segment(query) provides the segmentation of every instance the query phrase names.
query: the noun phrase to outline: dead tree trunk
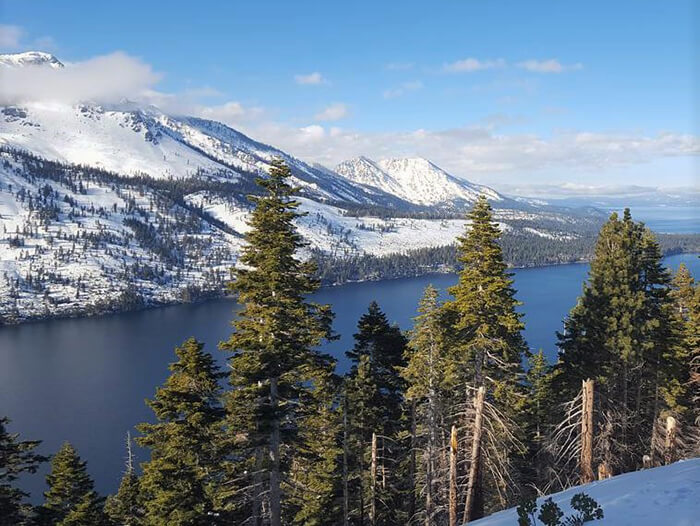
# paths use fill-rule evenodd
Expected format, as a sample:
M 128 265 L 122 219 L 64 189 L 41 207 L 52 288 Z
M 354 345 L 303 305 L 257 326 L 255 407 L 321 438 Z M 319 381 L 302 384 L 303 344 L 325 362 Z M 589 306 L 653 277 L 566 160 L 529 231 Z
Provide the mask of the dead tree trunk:
M 457 450 L 458 446 L 457 435 L 457 429 L 454 424 L 451 429 L 450 450 L 449 473 L 449 526 L 457 526 Z
M 370 483 L 371 494 L 370 511 L 370 526 L 376 526 L 376 503 L 377 493 L 376 489 L 377 467 L 377 437 L 376 433 L 372 433 L 371 454 Z
M 474 403 L 475 411 L 475 416 L 472 433 L 472 446 L 470 460 L 468 483 L 463 516 L 463 523 L 467 523 L 471 520 L 479 518 L 483 515 L 482 510 L 478 510 L 475 504 L 482 499 L 476 494 L 482 491 L 480 480 L 481 448 L 481 441 L 483 426 L 483 412 L 485 393 L 485 387 L 482 386 L 478 388 Z
M 668 416 L 666 422 L 666 435 L 664 453 L 664 460 L 665 464 L 671 464 L 675 459 L 675 447 L 677 431 L 677 421 L 673 416 Z
M 582 382 L 582 391 L 583 395 L 582 400 L 581 439 L 580 470 L 580 479 L 582 485 L 591 482 L 595 479 L 592 466 L 593 448 L 593 412 L 594 390 L 594 380 L 588 379 Z

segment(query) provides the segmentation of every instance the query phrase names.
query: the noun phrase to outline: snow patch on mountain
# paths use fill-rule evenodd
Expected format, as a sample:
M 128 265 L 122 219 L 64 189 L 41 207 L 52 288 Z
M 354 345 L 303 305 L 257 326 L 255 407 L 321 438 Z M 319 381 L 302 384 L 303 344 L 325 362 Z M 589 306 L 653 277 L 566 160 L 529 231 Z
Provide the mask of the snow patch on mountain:
M 0 54 L 0 66 L 15 67 L 38 66 L 45 66 L 57 69 L 64 67 L 64 64 L 59 61 L 56 57 L 49 53 L 38 51 L 30 51 L 26 52 L 9 54 Z
M 460 201 L 472 203 L 481 195 L 485 195 L 492 202 L 505 201 L 502 195 L 488 187 L 471 183 L 453 176 L 426 159 L 420 157 L 385 159 L 375 162 L 365 157 L 359 157 L 340 163 L 336 168 L 336 172 L 354 182 L 367 186 L 379 189 L 413 203 L 427 206 Z

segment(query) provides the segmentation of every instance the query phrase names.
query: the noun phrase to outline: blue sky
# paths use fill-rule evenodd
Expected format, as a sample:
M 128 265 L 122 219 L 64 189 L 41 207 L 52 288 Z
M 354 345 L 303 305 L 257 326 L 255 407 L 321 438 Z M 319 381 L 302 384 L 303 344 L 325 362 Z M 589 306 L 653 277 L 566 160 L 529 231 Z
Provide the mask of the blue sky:
M 330 164 L 363 153 L 369 156 L 424 155 L 460 176 L 503 187 L 561 184 L 588 186 L 633 185 L 698 186 L 699 15 L 698 4 L 690 1 L 542 2 L 532 1 L 356 2 L 66 2 L 0 1 L 3 52 L 43 48 L 67 62 L 79 62 L 120 51 L 160 75 L 146 87 L 153 100 L 173 111 L 186 111 L 221 120 L 309 160 Z

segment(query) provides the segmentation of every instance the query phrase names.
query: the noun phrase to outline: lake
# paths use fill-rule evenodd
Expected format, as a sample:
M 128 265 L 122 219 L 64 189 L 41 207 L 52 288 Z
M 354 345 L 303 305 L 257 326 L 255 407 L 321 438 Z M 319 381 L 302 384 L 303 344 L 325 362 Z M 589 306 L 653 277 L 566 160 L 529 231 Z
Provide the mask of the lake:
M 44 440 L 40 452 L 53 453 L 65 439 L 71 441 L 85 460 L 100 493 L 116 491 L 123 468 L 125 434 L 136 424 L 150 419 L 152 414 L 143 402 L 168 375 L 167 364 L 174 360 L 173 348 L 189 337 L 194 336 L 207 344 L 207 348 L 223 363 L 224 355 L 217 350 L 217 343 L 227 338 L 235 305 L 234 301 L 224 299 L 198 304 L 182 305 L 97 318 L 57 320 L 0 328 L 0 413 L 13 419 L 9 430 L 20 432 L 23 438 Z M 408 330 L 424 287 L 430 283 L 443 291 L 456 282 L 456 275 L 432 275 L 415 278 L 352 284 L 319 290 L 314 296 L 315 301 L 332 304 L 336 317 L 334 327 L 342 338 L 323 347 L 339 359 L 338 370 L 343 373 L 349 367 L 343 353 L 351 347 L 357 320 L 372 300 L 378 301 L 390 320 Z M 515 270 L 515 285 L 526 325 L 525 336 L 532 350 L 542 348 L 551 360 L 556 356 L 556 331 L 561 329 L 562 321 L 580 293 L 589 267 L 585 263 Z M 696 277 L 700 275 L 700 261 L 696 255 L 677 255 L 666 258 L 666 264 L 674 270 L 684 261 Z M 37 503 L 44 489 L 43 471 L 26 479 L 24 485 Z M 136 453 L 143 460 L 143 450 Z

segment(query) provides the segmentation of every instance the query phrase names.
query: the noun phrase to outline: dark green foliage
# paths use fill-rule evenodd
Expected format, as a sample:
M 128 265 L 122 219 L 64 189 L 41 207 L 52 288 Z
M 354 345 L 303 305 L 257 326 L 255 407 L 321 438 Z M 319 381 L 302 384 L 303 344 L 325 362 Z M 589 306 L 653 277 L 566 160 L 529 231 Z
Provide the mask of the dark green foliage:
M 528 349 L 521 333 L 523 329 L 522 315 L 516 311 L 517 303 L 512 277 L 508 272 L 499 243 L 500 229 L 493 219 L 492 210 L 485 197 L 481 196 L 468 216 L 471 224 L 466 234 L 459 238 L 459 259 L 462 266 L 457 285 L 448 289 L 453 298 L 444 304 L 445 314 L 450 326 L 448 347 L 450 351 L 446 372 L 454 378 L 455 392 L 465 393 L 465 398 L 454 397 L 452 404 L 461 404 L 462 409 L 471 402 L 474 390 L 482 386 L 486 388 L 486 400 L 500 413 L 501 431 L 517 437 L 519 432 L 516 420 L 524 401 L 521 392 L 522 369 L 521 361 Z M 476 496 L 471 518 L 480 518 L 485 513 L 484 502 L 489 501 L 493 506 L 506 505 L 514 488 L 504 486 L 503 480 L 515 480 L 514 474 L 491 478 L 492 469 L 479 468 L 478 481 L 474 481 Z M 516 453 L 516 442 L 494 431 L 491 436 L 501 435 L 498 439 L 502 444 L 482 445 L 484 451 L 489 449 L 501 457 L 499 472 L 511 469 Z
M 305 296 L 318 288 L 314 264 L 299 261 L 297 251 L 305 245 L 294 225 L 299 204 L 291 198 L 298 191 L 286 182 L 291 170 L 280 160 L 272 162 L 269 177 L 257 179 L 263 195 L 250 197 L 255 206 L 249 222 L 250 228 L 240 260 L 245 267 L 236 268 L 230 288 L 242 306 L 234 323 L 234 333 L 220 348 L 233 352 L 229 381 L 232 389 L 226 396 L 230 439 L 238 461 L 230 476 L 237 483 L 228 485 L 228 506 L 245 518 L 259 514 L 263 497 L 268 500 L 272 521 L 279 520 L 278 513 L 285 515 L 284 522 L 291 523 L 294 517 L 303 517 L 304 521 L 321 523 L 332 519 L 328 510 L 316 510 L 322 515 L 312 519 L 308 499 L 292 497 L 298 492 L 306 491 L 305 482 L 298 478 L 299 485 L 282 486 L 282 474 L 289 474 L 302 461 L 306 470 L 319 470 L 318 476 L 323 479 L 331 461 L 321 450 L 305 458 L 295 458 L 298 451 L 309 452 L 313 446 L 299 427 L 304 420 L 329 410 L 333 395 L 320 392 L 333 386 L 326 379 L 332 374 L 334 363 L 329 356 L 318 353 L 314 348 L 325 338 L 329 338 L 332 315 L 329 307 L 306 302 Z M 326 429 L 316 431 L 334 442 L 336 435 L 334 418 L 325 421 Z M 315 491 L 324 488 L 320 501 L 328 499 L 332 488 L 314 477 Z
M 83 526 L 92 526 L 105 524 L 107 520 L 102 510 L 103 501 L 94 490 L 94 485 L 86 469 L 86 462 L 81 459 L 70 443 L 66 442 L 53 457 L 51 463 L 51 471 L 46 478 L 49 489 L 44 493 L 45 499 L 43 504 L 38 511 L 41 524 L 56 526 L 78 525 Z
M 596 380 L 596 395 L 599 402 L 599 415 L 607 421 L 606 441 L 602 448 L 606 462 L 617 471 L 631 470 L 641 464 L 641 456 L 652 448 L 652 431 L 656 421 L 665 409 L 676 410 L 681 408 L 682 393 L 678 392 L 664 402 L 660 397 L 667 387 L 674 384 L 683 384 L 678 375 L 687 374 L 677 343 L 678 329 L 674 321 L 669 293 L 670 276 L 661 263 L 661 252 L 653 236 L 642 224 L 634 222 L 627 209 L 622 220 L 614 213 L 600 232 L 587 282 L 577 304 L 566 319 L 564 332 L 559 335 L 560 359 L 556 384 L 564 400 L 572 398 L 578 392 L 582 380 L 589 378 Z
M 378 492 L 377 503 L 377 524 L 390 524 L 402 510 L 400 495 L 403 484 L 399 477 L 398 463 L 402 460 L 405 451 L 399 440 L 402 431 L 406 429 L 406 423 L 402 418 L 405 383 L 399 374 L 399 368 L 406 366 L 404 355 L 407 341 L 398 327 L 390 325 L 385 315 L 376 302 L 372 302 L 367 311 L 358 322 L 358 332 L 354 335 L 355 344 L 352 350 L 346 353 L 353 363 L 345 387 L 349 426 L 350 471 L 353 517 L 361 522 L 369 507 L 371 480 L 369 476 L 372 434 L 377 434 L 380 453 L 378 471 L 387 483 L 381 484 L 377 481 Z
M 151 459 L 143 464 L 143 474 L 139 484 L 145 511 L 143 525 L 212 525 L 217 512 L 216 491 L 222 480 L 222 460 L 221 441 L 223 421 L 223 412 L 218 400 L 221 390 L 218 381 L 223 377 L 210 354 L 203 351 L 203 344 L 189 338 L 176 352 L 179 360 L 169 366 L 171 374 L 162 387 L 158 388 L 154 399 L 147 401 L 157 420 L 155 424 L 145 423 L 137 426 L 142 435 L 136 439 L 139 444 L 150 449 Z
M 143 508 L 140 490 L 140 482 L 133 465 L 133 459 L 131 449 L 131 436 L 129 432 L 127 435 L 127 457 L 126 468 L 121 480 L 117 494 L 108 496 L 105 503 L 105 512 L 113 525 L 120 526 L 137 526 L 142 524 Z
M 556 503 L 554 503 L 551 497 L 544 501 L 540 508 L 540 512 L 538 518 L 543 524 L 545 526 L 556 526 L 561 524 L 560 521 L 564 514 Z
M 551 497 L 546 499 L 539 508 L 539 513 L 537 517 L 543 526 L 582 526 L 584 523 L 602 519 L 604 516 L 603 510 L 594 499 L 584 493 L 578 493 L 573 496 L 570 503 L 575 512 L 564 518 L 564 513 Z M 520 504 L 517 509 L 518 519 L 518 526 L 537 526 L 538 522 L 535 518 L 538 509 L 536 499 L 531 499 Z
M 7 426 L 11 420 L 3 416 L 0 420 L 0 526 L 13 526 L 23 524 L 28 517 L 29 507 L 22 501 L 29 495 L 13 485 L 22 473 L 35 473 L 41 463 L 47 461 L 46 457 L 37 454 L 33 452 L 40 443 L 39 441 L 18 441 L 19 435 L 9 433 Z

